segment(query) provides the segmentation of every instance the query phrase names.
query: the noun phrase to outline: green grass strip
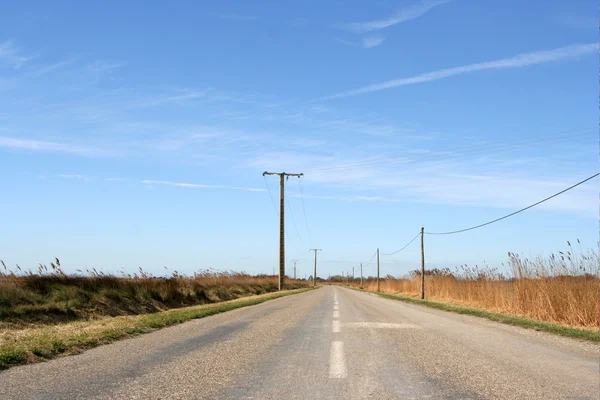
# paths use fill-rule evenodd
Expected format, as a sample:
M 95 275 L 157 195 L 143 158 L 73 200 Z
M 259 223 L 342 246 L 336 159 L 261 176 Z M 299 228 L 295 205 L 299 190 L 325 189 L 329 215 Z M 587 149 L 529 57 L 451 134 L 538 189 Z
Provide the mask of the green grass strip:
M 574 328 L 554 323 L 546 322 L 522 316 L 498 313 L 465 306 L 429 300 L 422 300 L 407 296 L 395 294 L 390 294 L 355 288 L 350 289 L 366 292 L 373 293 L 385 298 L 396 300 L 460 314 L 469 315 L 488 319 L 493 321 L 534 330 L 551 333 L 567 337 L 585 340 L 595 342 L 600 342 L 600 330 Z
M 168 310 L 163 312 L 135 316 L 106 318 L 99 320 L 80 322 L 47 327 L 33 328 L 24 334 L 20 334 L 12 343 L 0 347 L 0 370 L 6 369 L 13 366 L 50 359 L 62 354 L 73 354 L 78 353 L 83 349 L 89 348 L 108 343 L 124 338 L 154 331 L 158 329 L 196 319 L 240 308 L 259 304 L 274 299 L 304 292 L 313 288 L 306 288 L 243 298 L 225 302 Z M 99 324 L 106 321 L 111 321 L 105 328 Z M 91 327 L 99 327 L 94 330 L 85 330 Z M 10 331 L 3 333 L 10 337 Z M 4 337 L 2 343 L 9 341 Z M 65 327 L 72 327 L 72 329 L 61 329 Z

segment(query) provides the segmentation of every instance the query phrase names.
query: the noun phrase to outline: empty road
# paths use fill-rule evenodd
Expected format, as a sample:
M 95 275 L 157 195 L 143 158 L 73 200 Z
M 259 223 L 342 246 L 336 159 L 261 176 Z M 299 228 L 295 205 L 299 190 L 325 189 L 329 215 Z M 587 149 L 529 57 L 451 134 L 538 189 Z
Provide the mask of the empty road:
M 407 304 L 348 289 L 327 286 L 320 289 L 193 321 L 90 350 L 80 355 L 61 358 L 39 364 L 17 367 L 0 373 L 0 398 L 5 399 L 399 399 L 600 399 L 599 346 L 592 344 L 500 324 L 470 316 L 464 316 Z

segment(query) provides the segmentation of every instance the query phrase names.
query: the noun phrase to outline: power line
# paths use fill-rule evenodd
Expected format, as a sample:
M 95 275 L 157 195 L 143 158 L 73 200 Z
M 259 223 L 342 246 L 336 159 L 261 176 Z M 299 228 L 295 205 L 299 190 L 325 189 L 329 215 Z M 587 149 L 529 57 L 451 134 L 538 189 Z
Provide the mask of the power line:
M 263 175 L 266 187 L 267 187 L 273 208 L 276 214 L 278 213 L 277 208 L 275 204 L 274 199 L 271 192 L 270 186 L 265 176 Z M 291 243 L 295 249 L 299 252 L 300 252 L 300 250 L 296 243 L 290 239 L 288 233 L 287 235 L 287 231 L 284 232 L 285 237 L 289 243 Z
M 464 232 L 482 227 L 494 223 L 512 216 L 531 208 L 551 199 L 560 195 L 590 180 L 600 175 L 600 173 L 597 173 L 555 194 L 533 204 L 529 206 L 497 219 L 472 227 L 455 231 L 438 233 L 429 232 L 425 232 L 425 234 L 432 235 L 446 235 Z
M 302 178 L 298 180 L 300 188 L 301 199 L 303 212 L 305 222 L 307 231 L 309 238 L 310 244 L 311 242 L 311 247 L 314 247 L 311 235 L 307 218 L 305 210 L 305 206 L 303 196 L 303 191 L 301 182 Z
M 438 157 L 427 157 L 408 159 L 391 158 L 382 160 L 379 164 L 375 161 L 368 165 L 358 165 L 346 167 L 337 167 L 335 166 L 311 172 L 333 172 L 350 171 L 370 166 L 391 166 L 401 164 L 407 164 L 419 162 L 426 162 L 437 161 L 455 158 L 473 154 L 492 154 L 507 151 L 518 150 L 528 148 L 537 147 L 543 144 L 558 144 L 568 142 L 572 142 L 576 139 L 583 139 L 594 136 L 596 133 L 589 132 L 587 133 L 560 138 L 556 138 L 547 141 L 505 145 L 484 149 L 472 149 L 467 151 L 457 152 Z
M 274 210 L 277 214 L 277 210 L 272 193 L 270 187 L 266 178 L 267 177 L 263 175 L 264 181 L 266 186 L 268 190 L 268 191 L 271 201 Z
M 288 208 L 290 211 L 290 216 L 291 214 L 293 224 L 298 237 L 302 246 L 304 246 L 304 245 L 303 241 L 296 224 L 294 214 L 292 209 L 291 204 L 289 200 L 289 196 L 286 196 L 286 197 Z
M 551 134 L 547 134 L 542 136 L 538 135 L 532 135 L 519 138 L 515 140 L 506 140 L 483 143 L 457 147 L 449 150 L 445 150 L 445 152 L 449 152 L 462 151 L 466 149 L 478 148 L 477 151 L 485 150 L 489 146 L 495 146 L 500 144 L 511 145 L 525 141 L 527 143 L 531 138 L 535 142 L 542 141 L 555 136 L 559 136 L 561 137 L 567 134 L 570 134 L 565 137 L 572 137 L 571 133 L 579 132 L 591 129 L 592 128 L 581 128 L 572 130 L 559 132 Z M 329 167 L 317 168 L 312 168 L 307 171 L 310 172 L 348 167 L 352 167 L 361 165 L 376 164 L 379 160 L 367 159 L 361 160 L 335 165 Z M 395 157 L 394 159 L 398 159 L 401 157 Z M 388 159 L 388 161 L 392 161 L 393 159 Z
M 435 157 L 435 156 L 406 159 L 398 157 L 383 159 L 368 159 L 345 163 L 334 165 L 327 167 L 308 169 L 308 173 L 348 170 L 378 165 L 391 165 L 422 161 L 434 161 L 438 159 L 450 158 L 466 154 L 487 152 L 491 150 L 494 152 L 510 150 L 522 148 L 533 147 L 544 144 L 554 144 L 566 141 L 571 141 L 576 138 L 582 138 L 597 134 L 594 132 L 588 132 L 572 135 L 572 133 L 591 129 L 586 128 L 546 135 L 543 137 L 531 137 L 521 138 L 515 141 L 506 140 L 504 141 L 491 142 L 475 145 L 464 146 L 448 150 L 440 151 L 451 153 L 441 157 Z
M 400 252 L 406 248 L 411 244 L 419 237 L 421 233 L 419 232 L 410 242 L 400 249 L 394 252 L 390 253 L 381 253 L 379 254 L 384 255 L 388 256 L 396 254 Z
M 364 264 L 364 268 L 365 268 L 372 262 L 375 257 L 377 253 L 377 250 L 373 255 L 370 261 L 365 265 Z

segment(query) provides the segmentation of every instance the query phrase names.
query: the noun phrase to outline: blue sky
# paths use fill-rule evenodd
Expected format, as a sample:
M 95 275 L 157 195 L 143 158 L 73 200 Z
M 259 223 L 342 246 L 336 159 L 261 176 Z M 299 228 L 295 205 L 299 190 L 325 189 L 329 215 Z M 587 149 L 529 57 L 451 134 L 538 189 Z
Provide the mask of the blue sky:
M 201 268 L 271 273 L 278 260 L 278 220 L 267 188 L 278 201 L 278 178 L 261 176 L 264 170 L 305 173 L 301 185 L 295 177 L 287 181 L 287 259 L 299 259 L 298 275 L 312 273 L 311 247 L 320 246 L 320 275 L 338 274 L 369 260 L 376 248 L 389 253 L 405 245 L 424 225 L 427 231 L 455 230 L 484 222 L 533 203 L 591 175 L 598 171 L 598 46 L 596 1 L 404 1 L 369 2 L 239 1 L 157 3 L 139 2 L 17 2 L 0 4 L 0 178 L 4 186 L 0 202 L 0 260 L 30 268 L 59 257 L 68 271 L 93 267 L 108 272 L 144 269 L 160 275 L 164 267 L 188 273 Z M 595 247 L 598 240 L 598 184 L 596 180 L 518 216 L 475 231 L 443 237 L 425 237 L 428 266 L 505 262 L 508 250 L 530 256 L 565 249 L 566 241 L 580 239 L 585 247 Z M 399 254 L 381 258 L 382 274 L 402 275 L 419 264 L 418 242 Z M 308 224 L 304 220 L 301 188 Z M 372 263 L 364 275 L 374 274 Z

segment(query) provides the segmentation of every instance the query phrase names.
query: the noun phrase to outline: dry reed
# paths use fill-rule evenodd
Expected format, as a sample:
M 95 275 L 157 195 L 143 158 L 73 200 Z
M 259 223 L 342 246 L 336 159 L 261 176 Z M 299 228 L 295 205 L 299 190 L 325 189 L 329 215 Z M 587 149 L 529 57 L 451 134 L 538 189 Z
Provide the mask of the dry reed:
M 486 265 L 471 267 L 464 265 L 452 271 L 448 269 L 436 269 L 425 271 L 425 295 L 426 299 L 471 306 L 491 311 L 524 316 L 543 321 L 557 323 L 574 327 L 583 327 L 590 328 L 598 326 L 600 293 L 599 258 L 597 252 L 590 250 L 586 252 L 580 247 L 576 252 L 568 241 L 568 251 L 544 257 L 539 256 L 532 260 L 525 258 L 513 253 L 508 253 L 508 263 L 502 266 L 503 271 Z M 418 297 L 420 292 L 420 270 L 413 270 L 409 279 L 399 279 L 389 276 L 380 280 L 380 287 L 383 292 Z M 375 279 L 367 279 L 364 285 L 365 289 L 376 290 L 377 284 Z M 361 284 L 356 281 L 352 284 L 357 287 Z

